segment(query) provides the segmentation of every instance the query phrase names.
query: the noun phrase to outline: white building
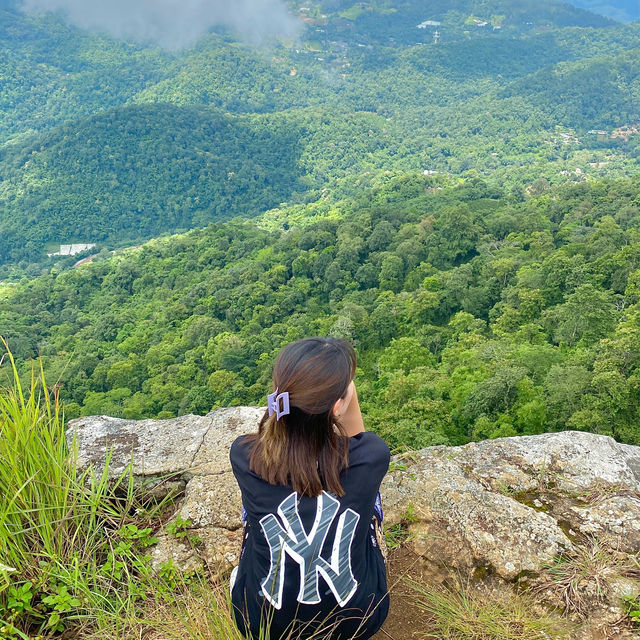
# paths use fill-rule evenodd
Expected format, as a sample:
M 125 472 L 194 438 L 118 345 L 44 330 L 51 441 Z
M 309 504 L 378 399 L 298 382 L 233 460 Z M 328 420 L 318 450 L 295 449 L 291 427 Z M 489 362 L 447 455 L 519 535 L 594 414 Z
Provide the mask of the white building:
M 63 256 L 68 255 L 74 255 L 81 252 L 94 247 L 96 243 L 91 243 L 83 244 L 77 243 L 79 244 L 72 244 L 60 245 L 59 251 L 52 253 L 47 254 L 49 257 L 59 255 Z

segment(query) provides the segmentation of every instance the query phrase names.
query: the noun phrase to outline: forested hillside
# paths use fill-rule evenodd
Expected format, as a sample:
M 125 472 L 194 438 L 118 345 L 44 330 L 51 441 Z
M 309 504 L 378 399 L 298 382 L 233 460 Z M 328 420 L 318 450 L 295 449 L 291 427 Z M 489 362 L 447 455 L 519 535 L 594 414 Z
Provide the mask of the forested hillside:
M 560 2 L 462 0 L 429 4 L 429 14 L 420 2 L 291 2 L 305 26 L 298 42 L 280 42 L 262 50 L 249 47 L 219 28 L 190 49 L 169 53 L 156 48 L 86 33 L 65 24 L 59 16 L 26 16 L 8 1 L 0 5 L 0 46 L 9 53 L 0 63 L 0 192 L 0 278 L 13 279 L 49 268 L 55 261 L 45 256 L 60 243 L 93 242 L 111 248 L 237 216 L 252 217 L 279 205 L 349 197 L 387 175 L 420 170 L 464 177 L 481 176 L 490 183 L 520 192 L 540 180 L 552 184 L 635 173 L 638 164 L 640 111 L 638 70 L 640 25 L 622 25 Z
M 132 417 L 165 417 L 235 404 L 264 404 L 274 354 L 283 344 L 306 335 L 330 334 L 351 339 L 361 359 L 357 382 L 367 423 L 395 446 L 420 446 L 570 428 L 609 434 L 625 442 L 639 444 L 640 394 L 640 179 L 563 186 L 523 200 L 476 180 L 461 181 L 416 175 L 390 180 L 385 185 L 339 203 L 284 209 L 260 222 L 217 223 L 183 235 L 154 240 L 142 247 L 59 274 L 48 274 L 22 284 L 0 304 L 0 325 L 27 376 L 30 358 L 42 353 L 49 382 L 58 381 L 68 416 L 99 414 Z
M 59 17 L 47 16 L 38 17 L 26 16 L 16 9 L 15 2 L 0 2 L 0 48 L 4 54 L 0 57 L 0 144 L 16 135 L 43 130 L 62 123 L 124 103 L 149 84 L 162 78 L 162 69 L 169 56 L 155 48 L 145 48 L 110 38 L 87 34 L 64 23 Z
M 294 131 L 276 123 L 234 118 L 209 108 L 193 107 L 179 109 L 169 104 L 124 107 L 102 113 L 87 120 L 66 125 L 40 137 L 35 144 L 5 147 L 1 162 L 0 208 L 8 212 L 9 220 L 4 219 L 5 232 L 0 236 L 0 253 L 10 258 L 29 252 L 33 255 L 50 239 L 100 241 L 118 234 L 118 238 L 136 240 L 143 236 L 151 237 L 169 229 L 185 229 L 208 223 L 212 218 L 256 213 L 275 206 L 300 188 L 299 138 Z M 17 219 L 11 214 L 16 211 L 27 212 Z
M 224 27 L 215 27 L 192 48 L 172 52 L 81 31 L 54 15 L 26 15 L 8 0 L 0 1 L 0 46 L 9 53 L 0 63 L 0 333 L 8 337 L 23 375 L 29 375 L 30 359 L 42 353 L 49 381 L 58 381 L 68 416 L 102 413 L 136 418 L 172 416 L 232 404 L 263 404 L 273 356 L 284 343 L 306 335 L 331 334 L 352 339 L 360 356 L 358 383 L 367 422 L 395 446 L 419 446 L 569 428 L 608 433 L 625 442 L 639 444 L 640 154 L 640 23 L 625 25 L 554 0 L 462 0 L 430 3 L 383 0 L 365 3 L 335 1 L 289 2 L 302 24 L 299 38 L 252 48 Z M 72 268 L 78 257 L 45 257 L 58 243 L 97 243 L 93 262 Z
M 416 26 L 426 21 L 436 21 L 441 23 L 443 39 L 465 38 L 469 30 L 478 29 L 475 19 L 490 30 L 496 27 L 510 33 L 523 33 L 539 27 L 557 26 L 601 27 L 613 25 L 612 19 L 585 11 L 570 4 L 552 0 L 432 0 L 428 3 L 418 2 L 414 0 L 381 0 L 374 2 L 355 2 L 351 0 L 318 0 L 311 2 L 297 0 L 290 3 L 312 20 L 320 20 L 330 36 L 341 37 L 346 31 L 359 41 L 379 45 L 414 44 L 430 37 L 430 31 L 416 32 Z

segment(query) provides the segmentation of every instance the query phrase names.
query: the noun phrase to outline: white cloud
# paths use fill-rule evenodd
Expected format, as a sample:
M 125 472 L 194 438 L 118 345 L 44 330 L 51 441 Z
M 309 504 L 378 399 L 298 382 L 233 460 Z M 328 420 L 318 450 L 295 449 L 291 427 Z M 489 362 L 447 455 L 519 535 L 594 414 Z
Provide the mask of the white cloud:
M 252 43 L 260 43 L 278 36 L 293 36 L 297 33 L 301 23 L 288 12 L 282 0 L 49 0 L 23 0 L 22 7 L 24 11 L 35 13 L 51 11 L 62 11 L 71 23 L 83 29 L 107 33 L 118 38 L 147 42 L 152 41 L 166 48 L 175 50 L 193 45 L 202 35 L 215 25 L 225 25 L 235 30 Z

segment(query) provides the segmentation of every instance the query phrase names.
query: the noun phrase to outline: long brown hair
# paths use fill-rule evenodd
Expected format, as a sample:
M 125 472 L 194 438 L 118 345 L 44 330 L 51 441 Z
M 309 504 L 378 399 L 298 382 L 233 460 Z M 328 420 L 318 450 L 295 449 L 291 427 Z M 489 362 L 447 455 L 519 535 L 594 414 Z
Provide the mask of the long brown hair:
M 356 369 L 356 356 L 351 344 L 335 338 L 312 337 L 299 340 L 284 347 L 277 356 L 273 372 L 273 384 L 278 393 L 289 392 L 290 413 L 277 419 L 276 412 L 271 415 L 266 411 L 259 425 L 258 433 L 248 435 L 245 440 L 250 446 L 249 469 L 271 484 L 290 485 L 298 494 L 316 497 L 325 489 L 338 496 L 345 495 L 339 476 L 348 463 L 348 438 L 343 427 L 331 412 L 335 402 L 345 396 Z

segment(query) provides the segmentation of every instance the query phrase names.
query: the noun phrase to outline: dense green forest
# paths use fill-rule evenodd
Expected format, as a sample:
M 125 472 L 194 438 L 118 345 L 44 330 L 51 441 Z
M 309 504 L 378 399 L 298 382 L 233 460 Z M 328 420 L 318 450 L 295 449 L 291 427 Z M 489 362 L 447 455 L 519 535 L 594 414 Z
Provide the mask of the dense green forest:
M 78 30 L 56 15 L 25 15 L 13 1 L 0 2 L 0 127 L 0 335 L 7 336 L 23 376 L 30 374 L 30 359 L 41 353 L 48 379 L 57 383 L 69 417 L 101 413 L 134 418 L 170 416 L 236 404 L 263 404 L 274 355 L 284 343 L 303 336 L 332 334 L 352 340 L 361 359 L 357 382 L 367 423 L 398 448 L 572 428 L 604 433 L 640 445 L 638 392 L 640 383 L 640 71 L 640 23 L 626 25 L 555 0 L 469 0 L 417 2 L 315 0 L 288 3 L 302 21 L 299 38 L 253 48 L 218 26 L 191 48 L 173 52 Z M 58 243 L 97 243 L 91 263 L 72 266 L 84 256 L 46 257 Z
M 91 242 L 109 248 L 138 243 L 164 232 L 176 232 L 239 216 L 254 217 L 283 203 L 293 205 L 354 197 L 360 189 L 404 172 L 428 171 L 469 179 L 478 176 L 492 184 L 518 190 L 541 179 L 553 184 L 636 173 L 640 151 L 640 136 L 633 127 L 640 120 L 639 25 L 624 25 L 559 2 L 461 0 L 431 3 L 428 16 L 420 2 L 290 2 L 306 25 L 297 42 L 281 42 L 263 50 L 250 47 L 218 28 L 190 49 L 174 52 L 82 32 L 52 15 L 24 15 L 10 2 L 0 3 L 0 45 L 8 54 L 0 63 L 0 279 L 13 280 L 49 269 L 58 260 L 45 257 L 57 243 Z M 433 27 L 418 29 L 427 18 L 441 23 L 436 44 Z
M 409 174 L 339 203 L 300 205 L 255 222 L 238 220 L 151 241 L 142 247 L 62 273 L 51 273 L 22 283 L 0 305 L 0 326 L 27 377 L 30 358 L 42 354 L 49 382 L 57 382 L 69 416 L 103 414 L 136 418 L 170 416 L 236 404 L 264 404 L 274 355 L 283 344 L 306 335 L 330 334 L 350 339 L 356 345 L 360 363 L 357 382 L 367 423 L 395 446 L 420 446 L 570 428 L 612 435 L 623 442 L 640 444 L 640 178 L 543 188 L 534 196 L 505 192 L 477 179 L 461 180 Z
M 298 138 L 293 130 L 268 122 L 234 118 L 208 108 L 194 107 L 179 109 L 170 105 L 128 106 L 105 112 L 84 121 L 65 125 L 39 138 L 35 146 L 6 147 L 2 156 L 4 184 L 9 184 L 17 171 L 19 177 L 10 189 L 0 188 L 0 201 L 6 210 L 28 212 L 17 224 L 13 221 L 0 238 L 0 252 L 11 258 L 15 251 L 36 251 L 51 239 L 68 237 L 70 228 L 77 237 L 95 241 L 117 232 L 121 239 L 127 239 L 132 218 L 136 219 L 134 238 L 157 235 L 168 228 L 192 228 L 231 211 L 237 214 L 252 213 L 273 207 L 291 195 L 299 187 Z

